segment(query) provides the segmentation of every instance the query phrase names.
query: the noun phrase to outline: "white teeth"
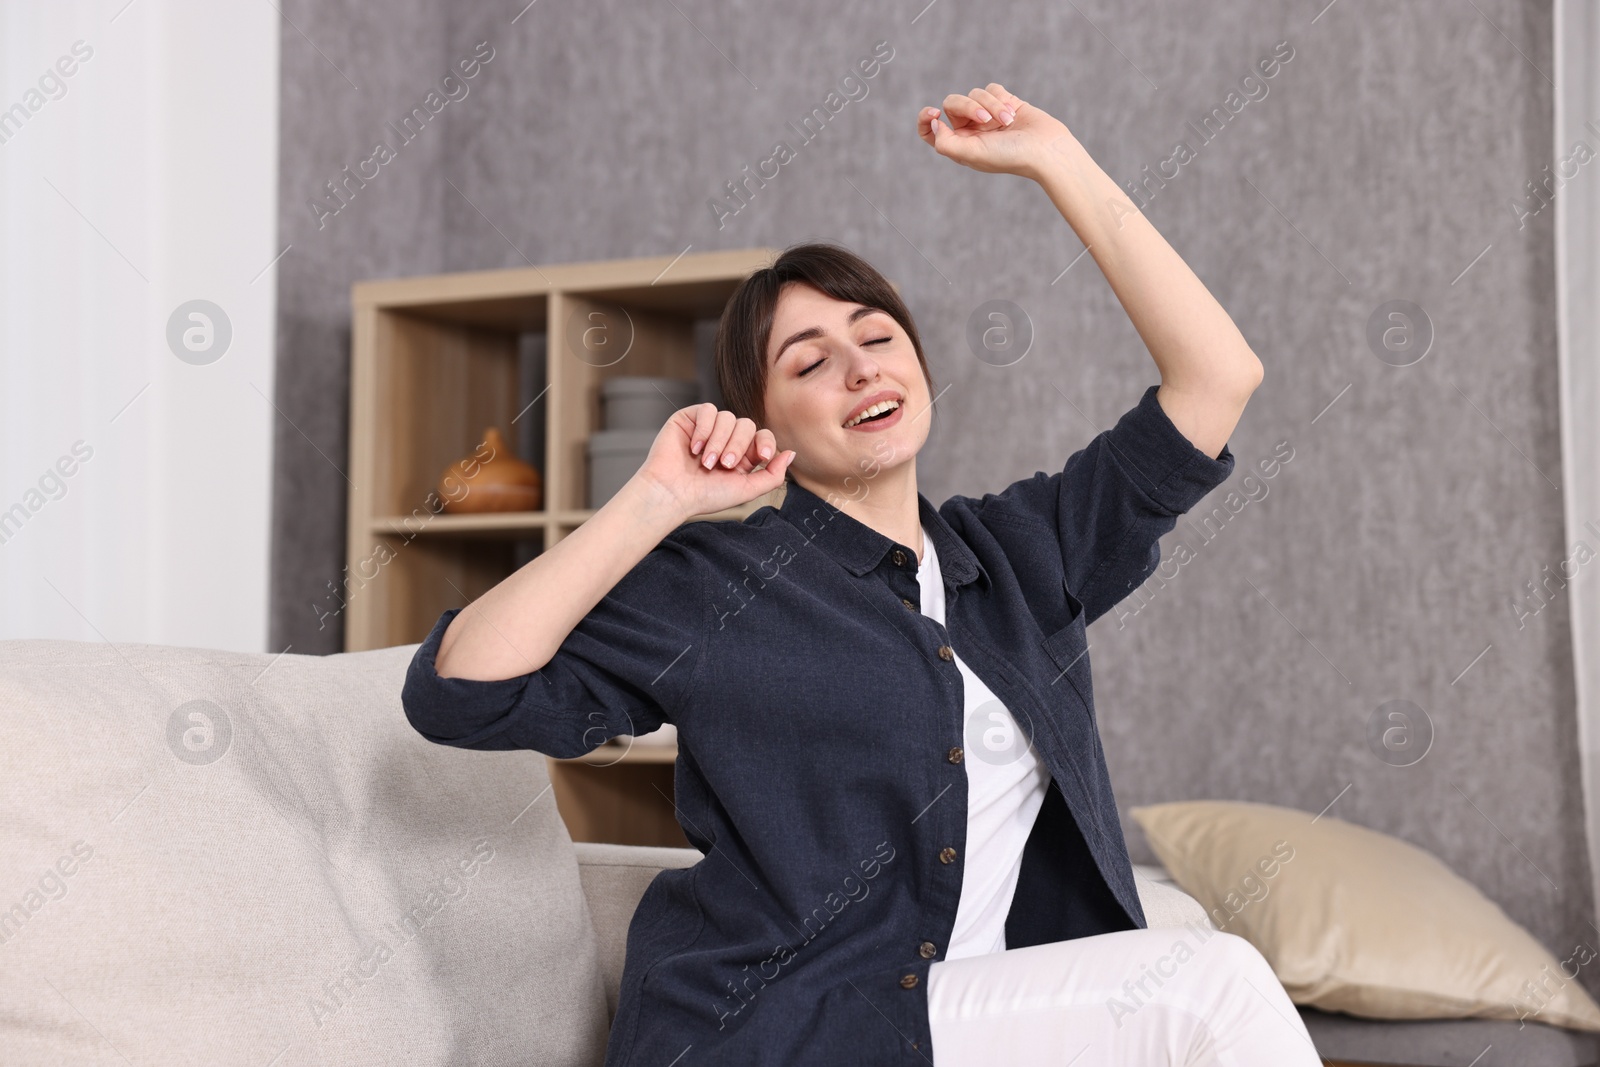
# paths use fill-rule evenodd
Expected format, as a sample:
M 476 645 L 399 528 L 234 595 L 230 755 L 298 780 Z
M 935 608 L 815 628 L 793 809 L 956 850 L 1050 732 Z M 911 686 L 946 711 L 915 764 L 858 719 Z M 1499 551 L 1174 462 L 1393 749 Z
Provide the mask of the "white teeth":
M 876 414 L 891 410 L 899 406 L 899 402 L 891 399 L 871 406 L 865 410 L 858 416 L 845 424 L 845 428 L 850 428 L 863 420 Z

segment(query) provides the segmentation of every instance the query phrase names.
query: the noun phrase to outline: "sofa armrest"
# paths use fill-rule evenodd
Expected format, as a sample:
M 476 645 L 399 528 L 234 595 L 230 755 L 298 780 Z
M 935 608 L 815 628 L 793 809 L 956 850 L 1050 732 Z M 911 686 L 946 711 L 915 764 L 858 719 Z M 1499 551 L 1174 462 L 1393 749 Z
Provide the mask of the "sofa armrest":
M 1181 890 L 1160 866 L 1134 864 L 1133 868 L 1134 880 L 1149 928 L 1178 927 L 1194 924 L 1204 928 L 1214 928 L 1204 908 L 1197 900 Z
M 701 859 L 703 854 L 692 848 L 656 847 L 574 841 L 582 887 L 589 906 L 607 998 L 608 1018 L 614 1018 L 619 994 L 628 929 L 634 913 L 646 889 L 657 874 L 664 869 L 690 867 Z

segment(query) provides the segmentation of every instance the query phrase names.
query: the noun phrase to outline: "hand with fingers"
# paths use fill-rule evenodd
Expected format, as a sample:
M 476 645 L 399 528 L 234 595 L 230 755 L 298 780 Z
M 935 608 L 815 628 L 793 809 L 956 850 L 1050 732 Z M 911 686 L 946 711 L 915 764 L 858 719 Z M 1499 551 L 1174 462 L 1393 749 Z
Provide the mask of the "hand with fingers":
M 742 505 L 778 487 L 796 453 L 792 449 L 778 453 L 773 431 L 757 427 L 753 420 L 717 408 L 715 404 L 708 402 L 680 409 L 671 416 L 658 435 L 637 476 L 651 481 L 680 505 L 683 514 L 690 516 L 707 514 Z
M 1009 173 L 1033 178 L 1037 165 L 1064 140 L 1073 136 L 1064 124 L 1041 109 L 1020 99 L 998 83 L 991 83 L 984 89 L 973 88 L 968 94 L 948 94 L 943 103 L 943 121 L 940 108 L 926 107 L 919 112 L 918 131 L 921 138 L 941 155 L 976 170 L 988 173 Z

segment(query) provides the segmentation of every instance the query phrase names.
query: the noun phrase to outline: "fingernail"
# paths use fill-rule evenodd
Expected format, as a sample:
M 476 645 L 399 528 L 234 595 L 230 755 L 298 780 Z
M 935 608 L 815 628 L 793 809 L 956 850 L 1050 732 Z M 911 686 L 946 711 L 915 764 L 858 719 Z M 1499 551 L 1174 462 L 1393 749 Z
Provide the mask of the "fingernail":
M 1010 109 L 1006 109 L 1002 111 L 1001 116 L 1002 121 L 1005 125 L 1009 125 L 1014 121 L 1015 113 Z
M 772 450 L 767 447 L 762 447 L 759 451 L 760 456 L 764 459 L 770 459 L 772 456 Z
M 988 122 L 986 121 L 991 121 L 992 117 L 986 109 L 980 108 L 978 111 L 978 115 L 981 121 Z
M 706 468 L 710 469 L 714 467 L 717 453 L 713 451 L 706 453 L 703 462 Z
M 703 447 L 704 443 L 703 441 L 696 441 L 692 444 L 691 453 L 693 455 L 698 455 Z

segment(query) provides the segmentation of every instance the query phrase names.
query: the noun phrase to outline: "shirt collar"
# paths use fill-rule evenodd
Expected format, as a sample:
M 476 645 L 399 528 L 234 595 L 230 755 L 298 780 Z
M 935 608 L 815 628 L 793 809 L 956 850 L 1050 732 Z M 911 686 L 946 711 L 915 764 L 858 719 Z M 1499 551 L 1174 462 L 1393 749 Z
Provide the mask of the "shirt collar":
M 830 504 L 796 481 L 787 481 L 783 501 L 777 510 L 782 517 L 854 575 L 861 576 L 875 569 L 888 551 L 898 543 Z M 992 581 L 976 556 L 926 497 L 918 492 L 918 505 L 921 524 L 933 540 L 943 575 L 954 585 L 964 585 L 981 576 L 986 586 Z M 899 545 L 908 550 L 913 546 Z

